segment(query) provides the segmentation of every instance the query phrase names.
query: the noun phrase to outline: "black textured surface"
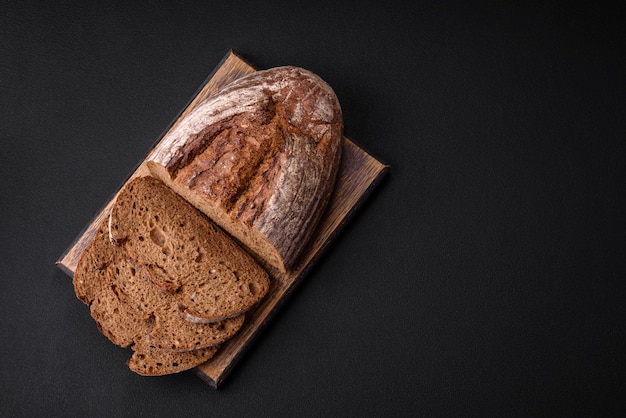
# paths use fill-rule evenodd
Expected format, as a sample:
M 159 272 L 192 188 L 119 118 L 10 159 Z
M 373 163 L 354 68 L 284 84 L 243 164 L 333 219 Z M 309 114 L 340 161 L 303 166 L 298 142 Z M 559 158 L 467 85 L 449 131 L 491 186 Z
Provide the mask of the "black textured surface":
M 168 2 L 128 2 L 118 7 L 80 2 L 10 2 L 0 12 L 0 275 L 3 285 L 0 294 L 0 416 L 180 416 L 345 416 L 470 415 L 479 416 L 598 415 L 619 410 L 626 387 L 625 271 L 623 262 L 626 122 L 624 15 L 605 7 L 546 2 L 539 5 L 498 2 L 486 4 L 383 3 L 323 2 L 302 5 L 283 2 L 199 2 L 194 6 Z M 75 298 L 70 281 L 53 264 L 140 159 L 230 48 L 260 68 L 289 64 L 302 66 L 319 74 L 334 87 L 343 107 L 347 135 L 392 167 L 388 175 L 217 392 L 190 373 L 147 379 L 131 374 L 124 364 L 128 354 L 100 336 L 84 305 Z

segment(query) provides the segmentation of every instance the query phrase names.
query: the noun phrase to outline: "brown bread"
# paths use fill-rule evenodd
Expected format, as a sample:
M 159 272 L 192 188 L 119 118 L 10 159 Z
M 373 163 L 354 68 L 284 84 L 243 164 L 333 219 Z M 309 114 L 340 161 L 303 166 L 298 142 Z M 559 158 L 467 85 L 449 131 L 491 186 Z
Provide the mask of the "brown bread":
M 155 286 L 137 286 L 128 292 L 135 300 L 144 299 L 154 302 L 159 294 L 163 298 L 174 295 L 178 304 L 170 309 L 184 312 L 189 321 L 210 323 L 237 317 L 260 301 L 269 290 L 269 276 L 254 259 L 196 209 L 157 179 L 143 176 L 132 181 L 118 195 L 110 215 L 109 232 L 112 240 L 122 246 L 140 274 L 134 277 L 135 282 L 141 278 Z
M 77 297 L 90 306 L 90 312 L 101 332 L 115 344 L 133 349 L 134 353 L 128 363 L 129 367 L 140 374 L 155 375 L 174 373 L 194 367 L 211 358 L 218 349 L 218 344 L 231 336 L 241 325 L 244 316 L 228 321 L 235 321 L 230 333 L 212 333 L 217 324 L 191 324 L 181 319 L 179 312 L 174 312 L 170 319 L 164 317 L 155 307 L 159 304 L 151 300 L 139 309 L 140 303 L 136 302 L 128 303 L 131 299 L 125 292 L 132 281 L 141 282 L 139 274 L 132 274 L 131 264 L 127 262 L 121 249 L 112 245 L 109 240 L 107 224 L 105 221 L 97 232 L 93 242 L 84 252 L 78 263 L 73 282 Z M 180 352 L 160 349 L 158 344 L 153 344 L 155 340 L 163 343 L 172 349 L 173 340 L 192 347 L 203 346 L 210 347 Z M 173 334 L 163 336 L 163 329 L 176 330 Z M 198 333 L 204 337 L 197 338 Z M 207 329 L 198 332 L 202 327 Z
M 218 346 L 184 352 L 169 352 L 157 349 L 153 346 L 140 344 L 139 346 L 135 346 L 135 350 L 132 356 L 127 362 L 128 367 L 133 371 L 138 374 L 146 376 L 156 376 L 175 373 L 193 368 L 205 362 L 213 357 L 219 348 Z
M 332 191 L 340 161 L 343 121 L 339 103 L 331 87 L 315 74 L 297 67 L 280 67 L 253 73 L 235 81 L 199 105 L 172 129 L 148 158 L 149 170 L 228 232 L 264 262 L 283 272 L 293 267 L 320 218 Z
M 145 320 L 142 315 L 135 313 L 124 305 L 115 289 L 108 280 L 107 270 L 113 261 L 113 249 L 108 240 L 108 231 L 104 222 L 98 230 L 92 243 L 83 253 L 78 263 L 73 279 L 74 290 L 78 298 L 89 306 L 91 316 L 95 320 L 99 330 L 114 344 L 127 348 L 133 344 L 136 336 L 149 332 L 151 327 L 150 322 Z
M 217 322 L 209 323 L 194 323 L 187 320 L 181 308 L 183 301 L 180 294 L 168 292 L 154 285 L 142 267 L 135 262 L 124 257 L 124 250 L 120 248 L 113 248 L 118 253 L 114 262 L 107 267 L 107 280 L 125 306 L 134 315 L 151 324 L 148 331 L 143 337 L 141 341 L 163 350 L 174 351 L 185 351 L 213 346 L 221 343 L 235 334 L 243 324 L 244 318 L 243 314 Z

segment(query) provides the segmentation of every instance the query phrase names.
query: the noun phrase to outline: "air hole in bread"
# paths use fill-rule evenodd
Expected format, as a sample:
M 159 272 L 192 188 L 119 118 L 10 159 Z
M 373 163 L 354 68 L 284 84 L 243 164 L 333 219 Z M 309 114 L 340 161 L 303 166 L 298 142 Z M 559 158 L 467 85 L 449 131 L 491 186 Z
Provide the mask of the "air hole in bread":
M 127 256 L 137 262 L 135 275 L 131 275 L 130 266 L 123 271 L 128 282 L 120 283 L 124 288 L 140 290 L 132 295 L 140 320 L 148 319 L 152 324 L 149 340 L 167 351 L 172 343 L 173 329 L 165 325 L 162 319 L 170 314 L 165 310 L 177 310 L 179 304 L 184 303 L 185 307 L 182 313 L 176 312 L 176 316 L 195 325 L 189 327 L 203 329 L 198 340 L 204 348 L 209 338 L 218 331 L 218 335 L 233 332 L 233 320 L 218 329 L 217 325 L 209 327 L 208 323 L 232 317 L 253 305 L 245 282 L 264 273 L 258 266 L 249 263 L 248 259 L 239 260 L 234 244 L 224 239 L 220 228 L 207 226 L 199 213 L 155 180 L 149 177 L 137 180 L 144 184 L 141 193 L 136 196 L 129 196 L 123 191 L 118 198 L 117 203 L 126 202 L 125 208 L 114 207 L 110 223 L 121 232 L 111 235 L 122 242 Z M 160 305 L 162 300 L 169 305 L 159 309 L 157 321 L 147 317 L 153 313 L 155 300 Z M 142 208 L 142 216 L 133 218 L 130 212 L 131 200 L 137 200 L 137 211 Z M 176 351 L 190 348 L 189 344 L 196 344 L 190 339 L 176 344 Z M 163 362 L 167 368 L 172 360 Z M 226 292 L 221 297 L 215 298 L 220 292 Z M 266 289 L 266 285 L 259 285 L 259 289 Z M 170 304 L 170 300 L 176 300 L 176 304 Z M 237 276 L 232 275 L 236 268 Z M 211 232 L 220 232 L 217 236 Z
M 163 247 L 164 246 L 166 241 L 166 237 L 162 230 L 158 228 L 153 228 L 150 232 L 150 239 L 157 245 L 161 247 Z

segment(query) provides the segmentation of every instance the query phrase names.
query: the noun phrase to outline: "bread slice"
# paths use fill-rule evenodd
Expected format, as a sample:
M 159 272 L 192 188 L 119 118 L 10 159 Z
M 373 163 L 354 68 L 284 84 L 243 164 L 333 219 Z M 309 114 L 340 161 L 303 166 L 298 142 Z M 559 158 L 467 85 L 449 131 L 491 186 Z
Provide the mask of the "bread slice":
M 101 332 L 112 342 L 123 347 L 131 347 L 134 353 L 128 363 L 130 368 L 139 373 L 149 375 L 168 374 L 192 368 L 211 358 L 217 350 L 220 343 L 231 337 L 243 323 L 243 315 L 220 323 L 208 324 L 194 324 L 182 319 L 180 312 L 176 310 L 163 311 L 154 300 L 135 301 L 125 292 L 131 289 L 131 282 L 142 286 L 141 275 L 133 272 L 132 264 L 126 260 L 124 251 L 110 242 L 108 232 L 108 222 L 104 221 L 97 231 L 94 239 L 84 252 L 79 260 L 73 280 L 76 296 L 90 307 L 90 312 Z M 156 287 L 146 281 L 142 284 L 160 292 Z M 187 347 L 187 351 L 172 351 L 172 348 L 181 349 Z
M 221 230 L 196 209 L 157 179 L 150 177 L 141 177 L 133 180 L 119 193 L 110 215 L 109 226 L 110 238 L 124 248 L 129 258 L 133 260 L 141 271 L 141 275 L 162 290 L 160 298 L 175 294 L 178 306 L 170 308 L 184 312 L 189 320 L 201 323 L 215 322 L 239 316 L 256 304 L 268 293 L 270 283 L 268 273 Z M 141 293 L 150 287 L 139 285 L 140 294 L 135 290 L 127 290 L 135 299 L 139 297 L 155 299 L 154 290 L 150 290 L 150 297 Z
M 169 352 L 161 350 L 147 344 L 140 344 L 135 346 L 135 350 L 132 356 L 127 362 L 128 367 L 136 373 L 145 376 L 157 376 L 175 373 L 193 368 L 207 361 L 213 357 L 220 347 L 216 346 L 184 352 Z
M 93 241 L 82 254 L 78 262 L 73 279 L 73 283 L 76 296 L 83 302 L 89 306 L 90 313 L 101 333 L 105 335 L 111 342 L 122 347 L 129 347 L 134 343 L 136 336 L 149 332 L 151 328 L 150 321 L 145 320 L 143 316 L 128 309 L 120 299 L 118 294 L 107 278 L 107 269 L 113 261 L 114 250 L 108 239 L 108 231 L 104 222 L 97 231 Z
M 258 71 L 236 80 L 195 108 L 168 133 L 148 157 L 147 165 L 153 176 L 159 178 L 233 236 L 261 261 L 282 272 L 293 268 L 327 205 L 336 179 L 341 153 L 343 121 L 340 105 L 331 87 L 316 75 L 302 68 L 287 66 Z
M 120 248 L 114 248 L 117 254 L 116 261 L 107 267 L 107 280 L 125 307 L 131 311 L 133 315 L 142 319 L 150 324 L 147 333 L 143 333 L 140 341 L 162 350 L 173 351 L 186 351 L 213 346 L 221 343 L 233 336 L 242 327 L 245 315 L 241 314 L 221 321 L 209 323 L 194 323 L 187 320 L 181 308 L 182 300 L 180 294 L 165 291 L 154 285 L 146 274 L 142 266 L 133 261 L 126 258 L 124 250 Z

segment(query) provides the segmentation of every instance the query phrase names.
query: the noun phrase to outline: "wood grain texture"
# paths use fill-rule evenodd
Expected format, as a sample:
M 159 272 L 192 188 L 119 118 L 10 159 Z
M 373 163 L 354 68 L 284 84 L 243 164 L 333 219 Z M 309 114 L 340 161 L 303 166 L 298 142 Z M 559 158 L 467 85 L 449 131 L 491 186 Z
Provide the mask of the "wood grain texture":
M 344 137 L 341 164 L 334 192 L 323 216 L 316 230 L 295 267 L 286 273 L 269 270 L 272 281 L 268 295 L 255 309 L 247 314 L 245 324 L 236 336 L 223 345 L 217 354 L 209 361 L 193 370 L 204 381 L 216 389 L 222 383 L 240 358 L 278 310 L 281 304 L 304 278 L 311 267 L 354 212 L 383 177 L 389 168 L 366 152 L 349 139 Z M 170 125 L 154 146 L 195 107 L 203 100 L 233 80 L 256 70 L 234 52 L 230 51 L 212 73 L 191 101 Z M 116 192 L 57 261 L 57 266 L 67 274 L 73 276 L 79 257 L 92 240 L 101 222 L 110 212 Z M 138 176 L 150 175 L 144 158 L 118 191 L 129 181 Z M 153 147 L 146 154 L 150 153 Z

